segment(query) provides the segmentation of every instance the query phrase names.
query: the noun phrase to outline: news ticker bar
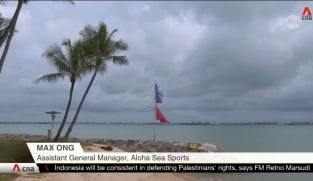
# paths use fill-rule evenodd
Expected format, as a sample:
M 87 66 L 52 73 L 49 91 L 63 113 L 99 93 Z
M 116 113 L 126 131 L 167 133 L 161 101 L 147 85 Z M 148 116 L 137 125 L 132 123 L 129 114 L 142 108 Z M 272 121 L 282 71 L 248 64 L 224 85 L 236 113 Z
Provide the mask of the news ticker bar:
M 249 164 L 46 164 L 24 163 L 0 163 L 0 173 L 37 173 L 58 172 L 62 173 L 65 172 L 74 173 L 78 172 L 93 173 L 97 172 L 110 173 L 128 173 L 126 172 L 139 173 L 151 172 L 155 173 L 159 172 L 176 173 L 313 173 L 313 164 L 265 164 L 261 163 Z

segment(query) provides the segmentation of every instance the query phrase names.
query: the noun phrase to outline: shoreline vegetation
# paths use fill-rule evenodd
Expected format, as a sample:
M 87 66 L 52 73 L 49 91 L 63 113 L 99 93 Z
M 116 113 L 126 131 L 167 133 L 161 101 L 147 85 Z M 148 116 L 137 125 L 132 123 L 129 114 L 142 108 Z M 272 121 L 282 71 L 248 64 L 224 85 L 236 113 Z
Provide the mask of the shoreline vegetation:
M 172 123 L 167 123 L 166 126 L 167 124 L 172 125 L 313 125 L 313 121 L 308 121 L 296 122 L 298 121 L 286 122 L 269 121 L 267 122 L 222 122 L 218 123 L 214 122 L 192 122 Z M 148 123 L 130 122 L 78 122 L 75 124 L 99 124 L 118 125 L 153 125 L 157 123 Z M 51 124 L 51 122 L 43 122 L 23 121 L 1 121 L 0 124 Z M 55 124 L 60 124 L 60 122 L 55 122 Z M 65 124 L 69 124 L 71 123 L 67 123 Z

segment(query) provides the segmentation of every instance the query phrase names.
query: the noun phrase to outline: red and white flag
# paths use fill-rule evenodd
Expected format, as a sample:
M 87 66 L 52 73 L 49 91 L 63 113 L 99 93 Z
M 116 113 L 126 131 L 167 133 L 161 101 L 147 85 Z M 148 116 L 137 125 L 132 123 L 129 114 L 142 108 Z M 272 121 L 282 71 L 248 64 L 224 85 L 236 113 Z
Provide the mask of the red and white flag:
M 168 123 L 168 122 L 167 118 L 163 115 L 158 106 L 156 104 L 156 110 L 155 108 L 156 114 L 156 120 L 160 120 L 161 123 Z

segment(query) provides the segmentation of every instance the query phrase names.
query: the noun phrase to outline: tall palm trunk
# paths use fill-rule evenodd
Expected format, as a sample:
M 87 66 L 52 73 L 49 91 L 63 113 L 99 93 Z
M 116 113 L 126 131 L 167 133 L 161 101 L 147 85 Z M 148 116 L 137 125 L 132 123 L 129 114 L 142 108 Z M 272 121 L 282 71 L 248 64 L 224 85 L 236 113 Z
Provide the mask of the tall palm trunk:
M 58 132 L 54 139 L 54 141 L 58 141 L 60 137 L 62 131 L 66 122 L 67 118 L 71 105 L 73 94 L 73 92 L 76 80 L 71 80 L 71 86 L 70 90 L 69 97 L 65 113 L 64 114 L 63 120 L 58 130 Z
M 1 36 L 0 41 L 0 47 L 2 46 L 6 39 L 7 39 L 6 44 L 1 57 L 0 62 L 0 74 L 6 57 L 7 53 L 8 52 L 11 40 L 14 34 L 16 23 L 20 12 L 23 4 L 24 2 L 23 0 L 19 0 L 18 3 L 17 7 L 12 19 L 11 20 L 3 35 Z
M 0 47 L 2 46 L 8 36 L 9 32 L 11 31 L 11 27 L 12 27 L 15 21 L 15 24 L 19 15 L 19 13 L 21 9 L 23 4 L 23 0 L 19 0 L 18 3 L 17 7 L 13 16 L 8 26 L 5 30 L 3 34 L 4 35 L 0 37 Z
M 75 124 L 81 109 L 85 99 L 90 89 L 90 88 L 93 83 L 98 72 L 98 69 L 95 69 L 94 73 L 84 93 L 79 105 L 77 109 L 74 117 L 64 137 L 66 139 L 68 139 Z

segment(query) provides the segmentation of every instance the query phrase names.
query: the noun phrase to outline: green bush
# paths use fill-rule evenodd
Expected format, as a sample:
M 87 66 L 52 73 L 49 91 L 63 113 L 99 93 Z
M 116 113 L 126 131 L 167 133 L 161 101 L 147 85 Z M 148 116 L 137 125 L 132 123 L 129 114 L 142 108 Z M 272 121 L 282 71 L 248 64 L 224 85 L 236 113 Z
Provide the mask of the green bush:
M 0 141 L 0 163 L 34 163 L 34 161 L 30 153 L 26 144 L 26 141 Z

